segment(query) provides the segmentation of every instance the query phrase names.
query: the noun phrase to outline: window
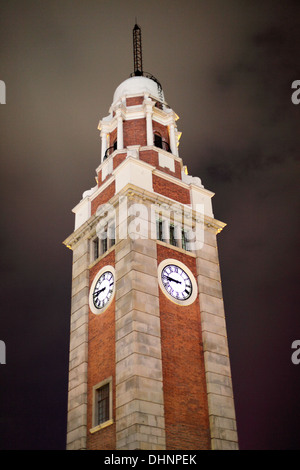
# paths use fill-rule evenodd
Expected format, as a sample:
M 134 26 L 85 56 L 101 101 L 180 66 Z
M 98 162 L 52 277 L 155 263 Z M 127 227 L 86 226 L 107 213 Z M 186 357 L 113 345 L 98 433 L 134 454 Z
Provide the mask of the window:
M 93 387 L 93 414 L 92 427 L 91 432 L 95 432 L 103 427 L 110 425 L 113 421 L 112 398 L 112 377 L 110 377 Z
M 162 137 L 158 132 L 154 132 L 154 146 L 155 146 L 169 152 L 171 152 L 171 150 L 169 144 L 165 139 L 164 141 Z
M 187 231 L 182 228 L 180 223 L 176 224 L 177 223 L 170 223 L 168 219 L 163 219 L 157 218 L 156 221 L 156 239 L 172 245 L 184 249 L 182 250 L 190 251 L 188 242 Z
M 154 133 L 154 146 L 158 147 L 159 148 L 163 148 L 163 143 L 161 135 L 157 133 Z
M 115 244 L 115 222 L 113 221 L 108 224 L 108 238 L 110 247 L 114 246 Z
M 97 236 L 92 242 L 92 247 L 93 245 L 92 251 L 93 249 L 93 256 L 92 254 L 93 260 L 96 260 L 99 256 L 99 240 Z
M 116 239 L 115 228 L 115 224 L 114 219 L 104 226 L 101 232 L 98 233 L 99 237 L 94 238 L 91 243 L 91 262 L 95 261 L 98 257 L 102 255 L 113 246 L 115 245 Z
M 97 414 L 96 419 L 97 425 L 104 423 L 104 422 L 109 420 L 109 383 L 108 383 L 96 390 L 96 412 Z
M 103 238 L 101 240 L 101 254 L 103 254 L 107 251 L 108 247 L 107 232 L 106 230 L 103 234 Z
M 162 224 L 162 220 L 157 220 L 156 223 L 156 229 L 157 235 L 156 235 L 158 240 L 163 241 Z
M 181 241 L 182 245 L 182 249 L 189 251 L 188 245 L 187 234 L 185 230 L 183 228 L 182 231 Z
M 175 230 L 174 224 L 173 226 L 171 223 L 170 228 L 170 244 L 174 246 L 178 246 L 178 244 L 179 240 L 177 240 Z

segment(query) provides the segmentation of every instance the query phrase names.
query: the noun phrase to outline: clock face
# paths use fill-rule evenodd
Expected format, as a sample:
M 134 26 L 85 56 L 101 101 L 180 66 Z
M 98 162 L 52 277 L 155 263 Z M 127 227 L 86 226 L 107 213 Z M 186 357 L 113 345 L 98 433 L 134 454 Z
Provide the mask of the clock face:
M 192 294 L 193 290 L 192 282 L 188 274 L 179 266 L 175 264 L 168 264 L 161 270 L 161 278 L 162 284 L 170 296 L 171 295 L 175 300 L 184 301 L 190 298 Z
M 100 311 L 106 307 L 110 300 L 113 294 L 114 290 L 114 277 L 113 273 L 109 270 L 104 270 L 97 279 L 92 290 L 92 301 L 94 308 Z

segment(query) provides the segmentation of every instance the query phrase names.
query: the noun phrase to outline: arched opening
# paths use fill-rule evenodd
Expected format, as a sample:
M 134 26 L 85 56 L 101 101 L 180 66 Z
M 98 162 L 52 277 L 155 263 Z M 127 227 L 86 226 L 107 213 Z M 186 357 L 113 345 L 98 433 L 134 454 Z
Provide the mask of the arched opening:
M 158 132 L 154 132 L 154 146 L 155 146 L 159 148 L 163 148 L 163 141 L 162 137 Z
M 155 131 L 154 134 L 154 146 L 160 148 L 169 152 L 171 151 L 168 142 L 164 140 L 159 132 Z

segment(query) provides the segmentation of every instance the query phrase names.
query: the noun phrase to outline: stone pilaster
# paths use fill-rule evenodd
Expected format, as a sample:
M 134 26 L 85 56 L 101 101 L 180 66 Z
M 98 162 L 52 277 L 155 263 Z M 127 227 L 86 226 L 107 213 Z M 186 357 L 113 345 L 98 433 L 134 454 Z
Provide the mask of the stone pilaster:
M 80 450 L 86 448 L 87 422 L 87 374 L 88 352 L 88 314 L 89 310 L 88 303 L 89 279 L 88 264 L 89 266 L 89 245 L 88 240 L 83 240 L 73 251 L 72 286 L 71 316 L 70 327 L 69 369 L 68 409 L 67 432 L 67 450 Z
M 211 438 L 211 445 L 213 450 L 233 450 L 238 449 L 238 442 L 233 394 L 225 318 L 217 245 L 216 234 L 206 229 L 203 248 L 196 252 L 196 257 L 201 318 L 205 367 L 208 398 L 208 403 Z
M 116 245 L 116 271 L 117 275 L 116 294 L 116 435 L 117 449 L 121 450 L 140 449 L 156 450 L 165 449 L 164 403 L 163 394 L 160 325 L 157 273 L 156 241 L 148 239 L 131 240 L 129 237 Z

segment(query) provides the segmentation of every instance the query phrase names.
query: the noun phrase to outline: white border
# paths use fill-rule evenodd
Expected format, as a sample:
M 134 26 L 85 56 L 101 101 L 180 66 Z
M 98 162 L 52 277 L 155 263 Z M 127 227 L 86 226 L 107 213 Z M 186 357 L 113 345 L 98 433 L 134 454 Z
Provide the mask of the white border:
M 89 294 L 89 305 L 90 309 L 93 313 L 97 315 L 101 314 L 108 308 L 112 301 L 115 293 L 116 277 L 115 273 L 115 269 L 114 267 L 110 265 L 106 265 L 97 272 L 92 283 Z M 93 292 L 96 284 L 100 276 L 107 271 L 111 271 L 114 277 L 114 282 L 113 291 L 110 299 L 106 305 L 103 309 L 98 309 L 94 306 L 93 299 Z
M 196 280 L 193 274 L 189 268 L 183 263 L 176 259 L 165 259 L 159 264 L 158 269 L 158 279 L 159 285 L 162 291 L 167 298 L 174 303 L 178 305 L 184 306 L 188 306 L 192 304 L 196 300 L 198 293 L 198 289 Z M 176 265 L 185 271 L 190 278 L 192 285 L 192 294 L 188 299 L 184 300 L 176 299 L 168 293 L 163 284 L 161 278 L 162 269 L 169 264 L 173 264 Z

